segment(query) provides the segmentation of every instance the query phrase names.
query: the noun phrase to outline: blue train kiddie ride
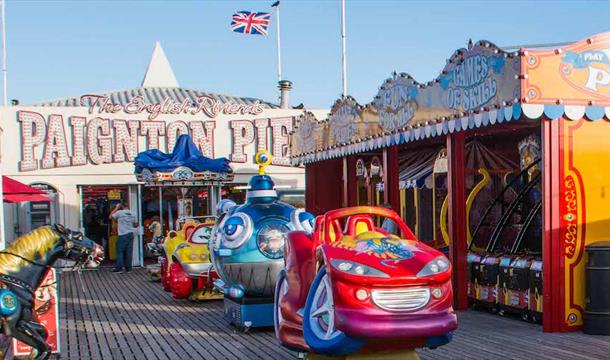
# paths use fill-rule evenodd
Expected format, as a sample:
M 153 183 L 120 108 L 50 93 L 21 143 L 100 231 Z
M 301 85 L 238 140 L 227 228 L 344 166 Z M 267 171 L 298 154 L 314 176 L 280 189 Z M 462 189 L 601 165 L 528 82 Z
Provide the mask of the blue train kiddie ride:
M 259 167 L 259 173 L 251 178 L 245 204 L 239 205 L 228 199 L 220 201 L 217 206 L 219 219 L 213 232 L 212 251 L 212 260 L 220 278 L 215 281 L 216 287 L 224 293 L 224 312 L 232 324 L 245 331 L 252 327 L 273 327 L 273 313 L 274 289 L 279 273 L 284 267 L 284 249 L 288 232 L 293 230 L 312 231 L 313 215 L 278 200 L 278 196 L 271 177 L 265 174 L 265 167 L 271 163 L 272 157 L 268 151 L 263 150 L 256 153 L 255 160 Z

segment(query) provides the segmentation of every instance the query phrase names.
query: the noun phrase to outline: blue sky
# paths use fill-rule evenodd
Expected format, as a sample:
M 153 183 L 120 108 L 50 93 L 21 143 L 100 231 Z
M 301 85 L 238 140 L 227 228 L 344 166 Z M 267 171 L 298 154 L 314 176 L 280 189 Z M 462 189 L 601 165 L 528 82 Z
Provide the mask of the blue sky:
M 269 11 L 272 1 L 225 1 L 65 0 L 7 0 L 7 26 L 9 99 L 18 99 L 23 104 L 92 92 L 136 87 L 140 85 L 155 42 L 160 41 L 182 87 L 238 96 L 250 96 L 276 102 L 275 16 L 269 36 L 248 36 L 231 32 L 229 25 L 232 13 L 238 10 Z M 610 1 L 421 1 L 347 0 L 348 93 L 364 104 L 371 101 L 380 85 L 394 70 L 408 73 L 421 82 L 433 80 L 454 50 L 465 45 L 468 38 L 489 40 L 501 46 L 571 41 L 609 30 Z M 341 93 L 340 0 L 282 0 L 281 19 L 284 78 L 294 81 L 291 104 L 303 103 L 312 107 L 330 107 Z

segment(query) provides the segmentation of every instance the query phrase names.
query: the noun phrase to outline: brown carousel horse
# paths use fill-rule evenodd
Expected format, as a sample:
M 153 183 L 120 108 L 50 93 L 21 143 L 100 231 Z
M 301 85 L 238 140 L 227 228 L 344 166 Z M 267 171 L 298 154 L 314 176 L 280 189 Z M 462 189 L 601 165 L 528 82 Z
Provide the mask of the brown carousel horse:
M 50 346 L 46 343 L 47 332 L 44 327 L 33 319 L 33 310 L 35 291 L 41 284 L 46 274 L 58 258 L 75 261 L 75 267 L 93 267 L 98 265 L 103 258 L 103 249 L 80 233 L 71 231 L 60 225 L 42 227 L 20 237 L 8 248 L 0 252 L 0 299 L 1 331 L 5 336 L 14 338 L 34 348 L 29 358 L 38 360 L 47 359 L 51 356 Z

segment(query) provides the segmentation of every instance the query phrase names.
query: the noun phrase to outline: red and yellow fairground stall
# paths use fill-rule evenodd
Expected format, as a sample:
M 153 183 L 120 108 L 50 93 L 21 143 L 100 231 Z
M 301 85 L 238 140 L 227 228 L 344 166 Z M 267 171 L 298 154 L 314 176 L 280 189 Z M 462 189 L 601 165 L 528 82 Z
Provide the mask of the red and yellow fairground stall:
M 610 230 L 610 123 L 610 33 L 605 33 L 559 48 L 506 52 L 486 40 L 455 51 L 437 78 L 427 83 L 419 83 L 405 73 L 395 74 L 384 81 L 372 102 L 362 106 L 349 96 L 336 101 L 327 119 L 320 121 L 310 113 L 299 117 L 291 141 L 292 165 L 306 165 L 306 208 L 316 215 L 341 206 L 390 204 L 414 230 L 420 239 L 446 250 L 454 266 L 455 308 L 466 309 L 469 303 L 491 307 L 499 312 L 516 311 L 532 319 L 542 318 L 544 331 L 569 331 L 582 327 L 585 304 L 585 246 L 608 237 Z

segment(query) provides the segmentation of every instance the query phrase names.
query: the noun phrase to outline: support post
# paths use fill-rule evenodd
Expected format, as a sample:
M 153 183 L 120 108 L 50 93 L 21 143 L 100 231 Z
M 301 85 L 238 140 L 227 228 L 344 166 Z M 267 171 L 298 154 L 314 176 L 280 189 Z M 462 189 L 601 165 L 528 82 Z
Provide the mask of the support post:
M 560 178 L 559 170 L 560 164 L 561 140 L 559 132 L 560 123 L 564 118 L 551 121 L 542 120 L 542 144 L 543 148 L 542 175 L 543 186 L 542 195 L 544 207 L 543 214 L 543 332 L 558 332 L 562 330 L 563 316 L 564 312 L 562 308 L 565 297 L 562 291 L 563 285 L 563 270 L 560 258 L 563 256 L 561 245 L 560 230 L 560 210 L 559 206 Z
M 349 206 L 349 192 L 348 171 L 348 160 L 347 156 L 346 156 L 342 158 L 342 178 L 343 182 L 342 183 L 342 207 L 346 207 Z
M 399 185 L 398 151 L 398 146 L 392 146 L 385 151 L 386 157 L 384 167 L 385 167 L 384 190 L 384 200 L 392 206 L 393 210 L 400 214 L 401 210 L 400 192 Z
M 164 227 L 163 208 L 163 201 L 162 190 L 162 186 L 159 186 L 158 189 L 159 207 L 159 211 L 160 225 L 163 232 Z
M 309 164 L 305 166 L 305 190 L 306 188 L 305 204 L 307 211 L 315 215 L 319 215 L 317 209 L 318 205 L 316 199 L 316 187 L 315 170 L 316 164 Z
M 356 176 L 356 158 L 353 154 L 347 157 L 347 171 L 348 193 L 348 206 L 356 206 L 358 201 L 357 197 L 358 193 L 358 180 Z
M 450 240 L 450 258 L 452 263 L 453 269 L 454 308 L 458 310 L 466 309 L 468 303 L 466 290 L 467 286 L 467 262 L 466 217 L 467 216 L 465 208 L 466 197 L 465 184 L 465 135 L 463 131 L 447 135 L 448 180 L 448 193 L 449 199 L 448 220 L 448 224 Z

